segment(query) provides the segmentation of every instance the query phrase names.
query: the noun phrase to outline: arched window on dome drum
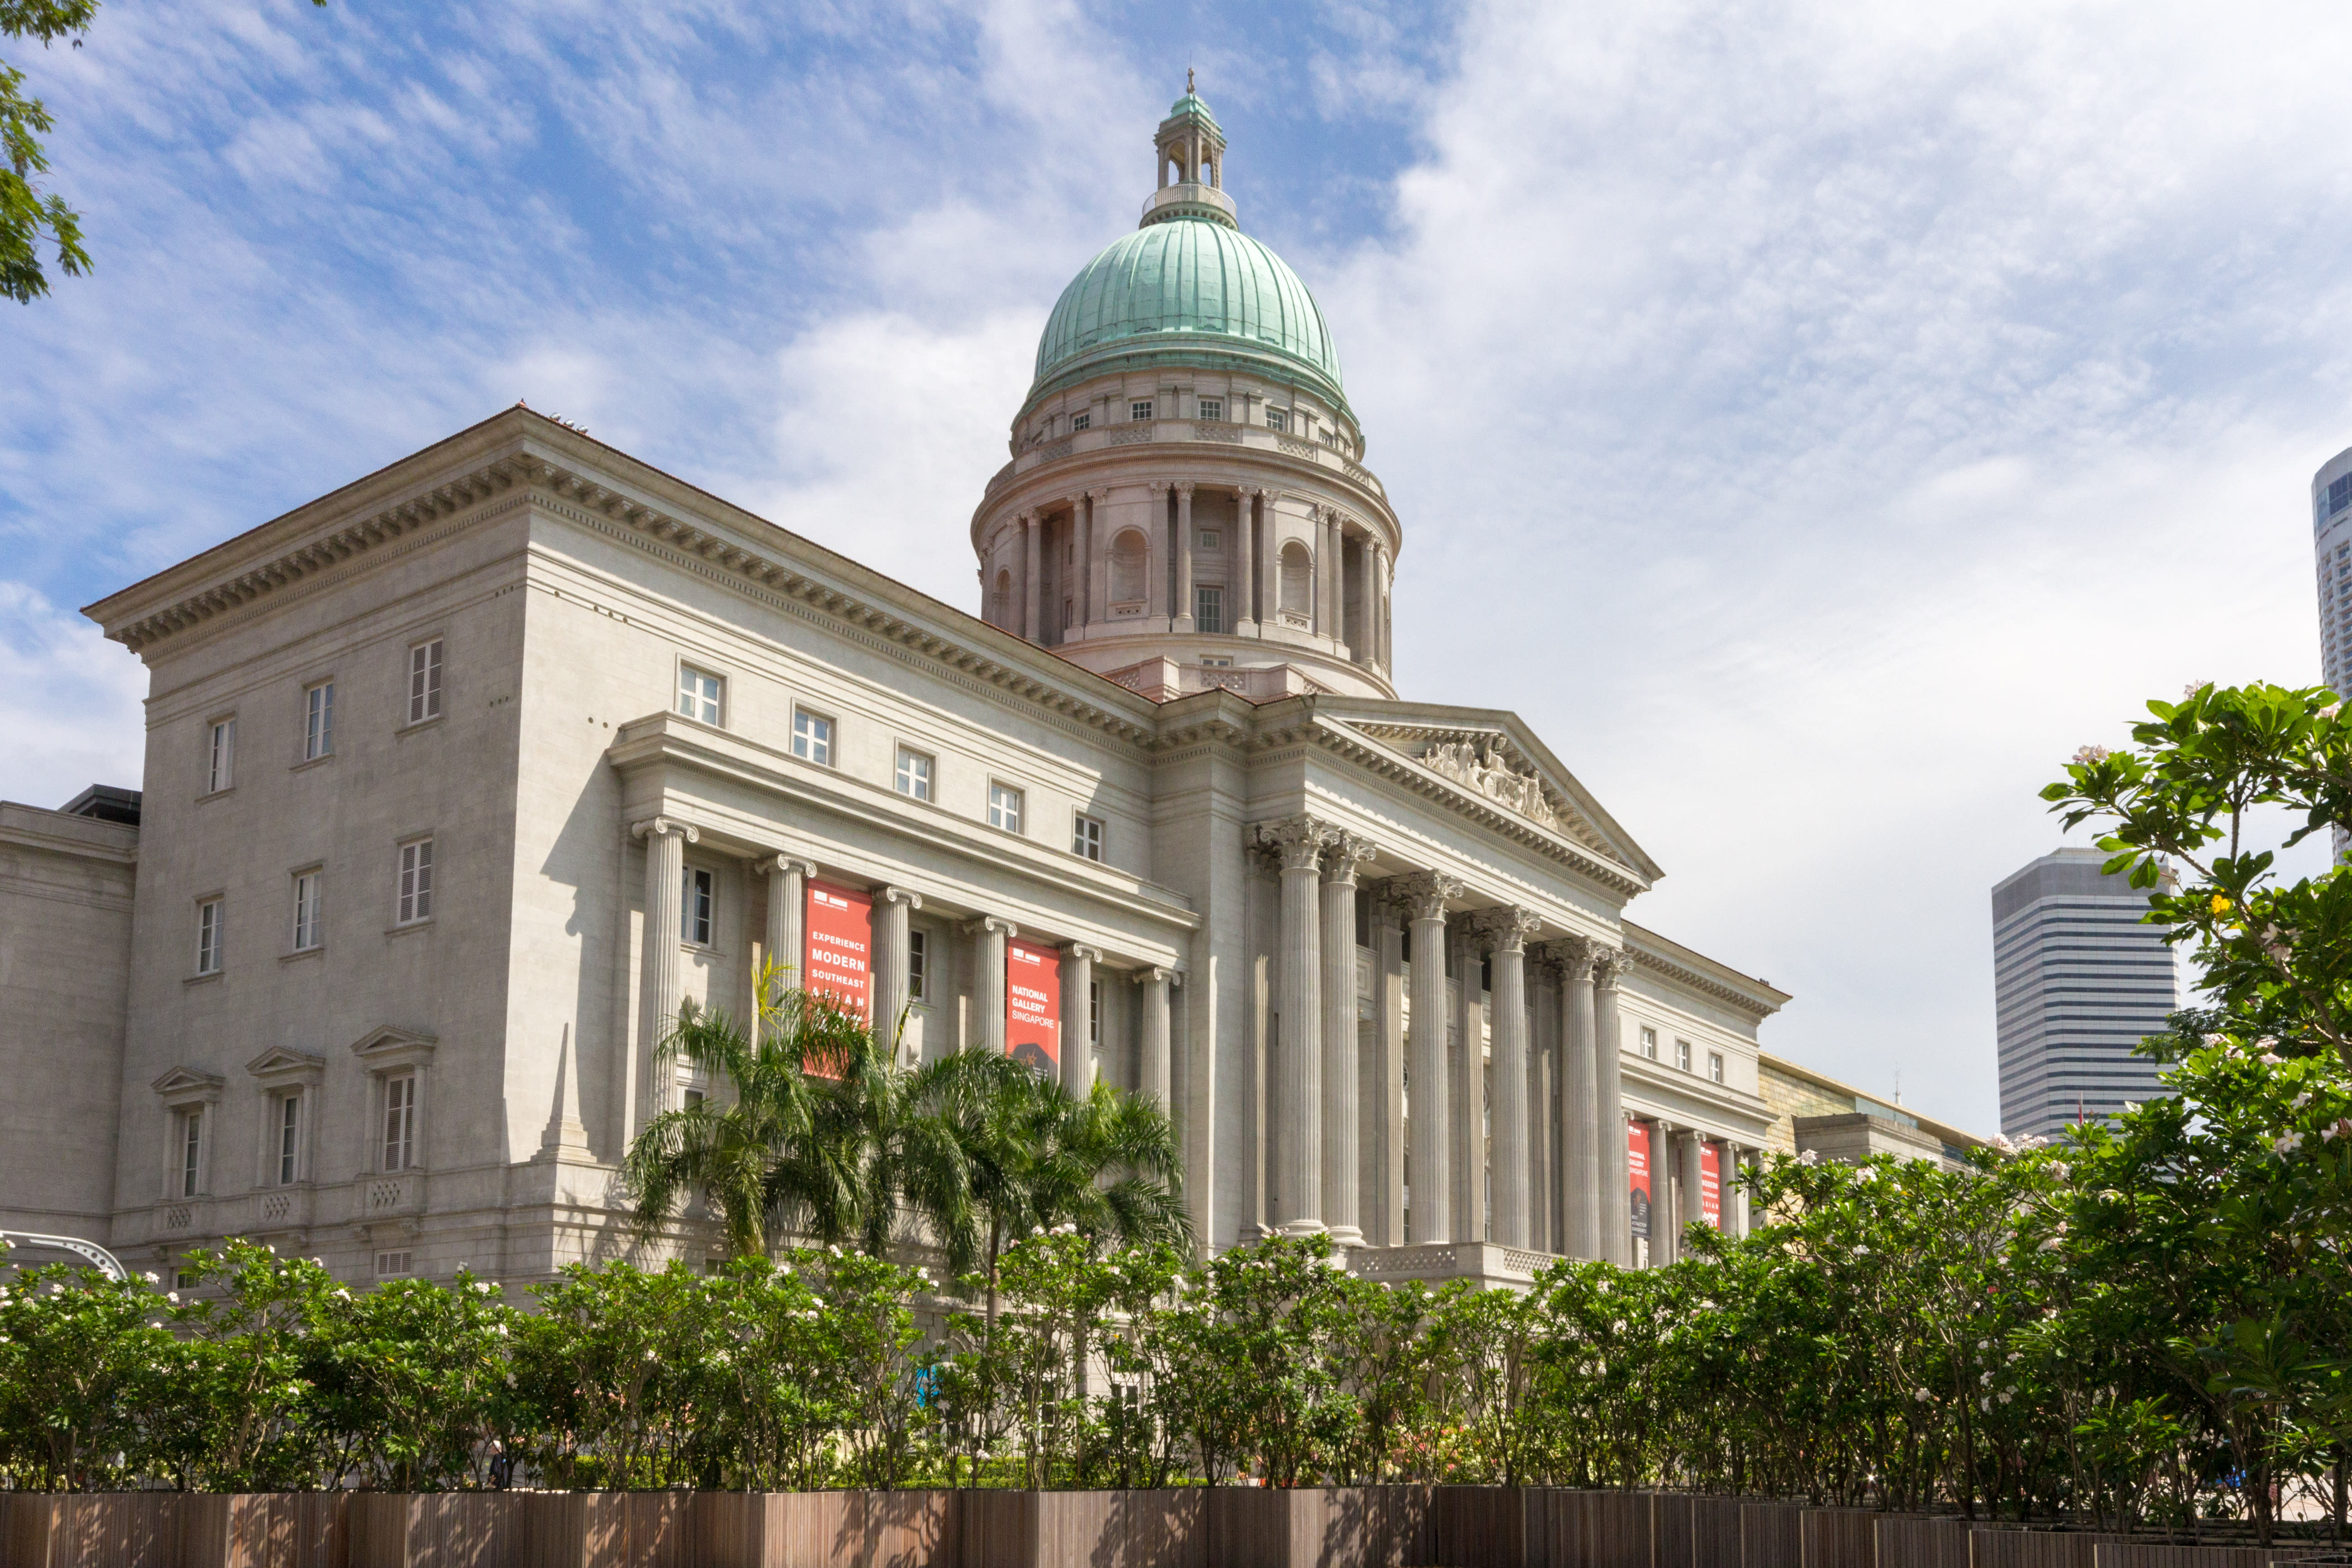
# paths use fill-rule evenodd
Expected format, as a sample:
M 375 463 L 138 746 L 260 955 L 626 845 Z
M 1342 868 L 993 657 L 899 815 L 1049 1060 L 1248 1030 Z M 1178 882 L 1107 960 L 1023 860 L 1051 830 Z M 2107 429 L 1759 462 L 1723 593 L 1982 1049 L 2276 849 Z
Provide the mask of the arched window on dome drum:
M 1284 544 L 1279 558 L 1279 609 L 1286 617 L 1296 616 L 1302 625 L 1311 612 L 1312 554 L 1303 542 L 1294 540 Z
M 992 608 L 989 618 L 991 623 L 1003 629 L 1012 629 L 1013 579 L 1009 570 L 1001 568 L 996 576 L 992 599 Z
M 1114 613 L 1139 611 L 1147 596 L 1148 540 L 1141 531 L 1130 528 L 1120 532 L 1112 542 L 1110 552 L 1110 583 L 1109 596 Z

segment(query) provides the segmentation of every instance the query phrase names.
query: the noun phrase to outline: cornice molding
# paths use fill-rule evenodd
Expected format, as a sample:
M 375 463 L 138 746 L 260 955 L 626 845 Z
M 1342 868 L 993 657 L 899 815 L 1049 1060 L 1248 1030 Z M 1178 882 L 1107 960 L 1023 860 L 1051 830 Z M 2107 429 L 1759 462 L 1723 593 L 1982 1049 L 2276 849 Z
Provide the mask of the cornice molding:
M 1654 951 L 1633 944 L 1638 939 L 1629 934 L 1625 952 L 1635 968 L 1663 976 L 1675 984 L 1730 1005 L 1759 1021 L 1779 1010 L 1780 1004 L 1738 987 Z

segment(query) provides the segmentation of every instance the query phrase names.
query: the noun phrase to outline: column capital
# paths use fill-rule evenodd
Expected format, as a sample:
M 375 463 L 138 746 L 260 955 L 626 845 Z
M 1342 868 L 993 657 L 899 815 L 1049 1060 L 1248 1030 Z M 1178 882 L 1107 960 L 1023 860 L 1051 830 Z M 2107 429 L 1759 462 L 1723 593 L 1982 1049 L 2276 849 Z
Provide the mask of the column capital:
M 1416 921 L 1444 920 L 1447 900 L 1463 895 L 1467 886 L 1459 879 L 1441 872 L 1429 870 L 1411 873 L 1390 879 L 1387 885 L 1392 899 Z
M 1071 942 L 1063 945 L 1060 950 L 1063 956 L 1076 960 L 1082 960 L 1094 963 L 1103 963 L 1103 955 L 1100 950 L 1087 944 L 1077 942 Z
M 756 856 L 750 863 L 755 873 L 763 877 L 788 874 L 797 871 L 805 878 L 812 878 L 819 874 L 815 863 L 803 856 L 772 851 Z
M 1139 984 L 1167 984 L 1172 985 L 1177 982 L 1179 973 L 1171 968 L 1155 966 L 1139 969 L 1132 973 L 1132 979 Z
M 910 911 L 921 909 L 922 901 L 920 895 L 909 889 L 891 885 L 887 885 L 876 889 L 873 895 L 877 901 L 887 903 L 905 903 Z
M 1326 847 L 1323 867 L 1323 879 L 1327 885 L 1353 887 L 1356 883 L 1360 868 L 1377 855 L 1377 846 L 1369 838 L 1347 830 L 1334 829 Z
M 1164 497 L 1171 487 L 1171 481 L 1165 479 L 1150 479 L 1146 481 L 1148 489 L 1155 498 Z
M 698 843 L 698 830 L 691 825 L 672 817 L 656 816 L 631 824 L 629 831 L 633 838 L 647 838 L 676 834 L 681 836 L 687 844 Z
M 1475 912 L 1470 922 L 1485 938 L 1493 951 L 1503 952 L 1523 952 L 1526 939 L 1541 929 L 1541 919 L 1535 911 L 1516 906 L 1494 906 Z
M 996 916 L 984 916 L 964 922 L 962 929 L 966 933 L 977 935 L 998 932 L 1010 939 L 1018 937 L 1018 927 L 1011 921 Z
M 1180 480 L 1174 482 L 1172 488 L 1180 497 L 1189 499 L 1195 491 L 1195 482 L 1191 480 Z
M 1110 493 L 1109 488 L 1089 488 L 1082 492 L 1086 500 L 1091 502 L 1098 503 L 1107 499 Z
M 1016 514 L 1015 521 L 1027 527 L 1034 527 L 1038 520 L 1038 513 L 1034 510 L 1023 510 Z
M 1283 872 L 1318 869 L 1323 850 L 1335 830 L 1318 819 L 1304 814 L 1288 818 L 1254 825 L 1253 840 L 1275 855 Z
M 1616 990 L 1622 975 L 1633 964 L 1632 955 L 1622 947 L 1601 947 L 1596 944 L 1593 961 L 1596 984 L 1601 990 Z
M 1093 491 L 1082 491 L 1075 492 L 1064 498 L 1064 501 L 1072 510 L 1075 515 L 1079 510 L 1083 502 L 1093 498 Z

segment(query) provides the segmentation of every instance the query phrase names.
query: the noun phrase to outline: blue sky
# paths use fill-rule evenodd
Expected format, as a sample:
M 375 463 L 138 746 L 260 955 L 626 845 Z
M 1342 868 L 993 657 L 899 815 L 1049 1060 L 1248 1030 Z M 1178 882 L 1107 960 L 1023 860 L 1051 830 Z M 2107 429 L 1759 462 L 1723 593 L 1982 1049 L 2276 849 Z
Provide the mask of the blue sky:
M 0 322 L 0 713 L 20 742 L 0 757 L 0 795 L 44 803 L 139 772 L 139 666 L 76 616 L 79 605 L 521 398 L 959 605 L 973 597 L 962 537 L 1060 283 L 1127 226 L 1153 180 L 1148 136 L 1191 63 L 1228 131 L 1243 222 L 1298 268 L 1331 320 L 1370 450 L 1406 522 L 1396 642 L 1408 696 L 1519 710 L 1669 872 L 1632 916 L 1797 994 L 1767 1044 L 1972 1126 L 1994 1125 L 1988 887 L 2055 838 L 2032 793 L 2083 741 L 2116 742 L 2137 702 L 2196 679 L 2316 679 L 2305 485 L 2352 437 L 2352 157 L 2336 101 L 2352 71 L 2352 23 L 2326 5 L 1707 4 L 1289 7 L 516 3 L 486 9 L 119 1 L 79 51 L 12 51 L 59 117 L 54 185 L 84 211 L 98 271 Z

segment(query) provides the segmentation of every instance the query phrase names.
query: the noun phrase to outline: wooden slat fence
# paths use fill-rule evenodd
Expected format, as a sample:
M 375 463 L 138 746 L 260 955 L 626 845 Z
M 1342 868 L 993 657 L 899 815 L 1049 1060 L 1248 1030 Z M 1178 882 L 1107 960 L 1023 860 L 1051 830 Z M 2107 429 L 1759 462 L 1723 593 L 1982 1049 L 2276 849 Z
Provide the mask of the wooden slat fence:
M 1741 1508 L 1741 1568 L 1803 1568 L 1802 1520 L 1805 1510 L 1796 1504 L 1767 1503 L 1742 1503 Z

